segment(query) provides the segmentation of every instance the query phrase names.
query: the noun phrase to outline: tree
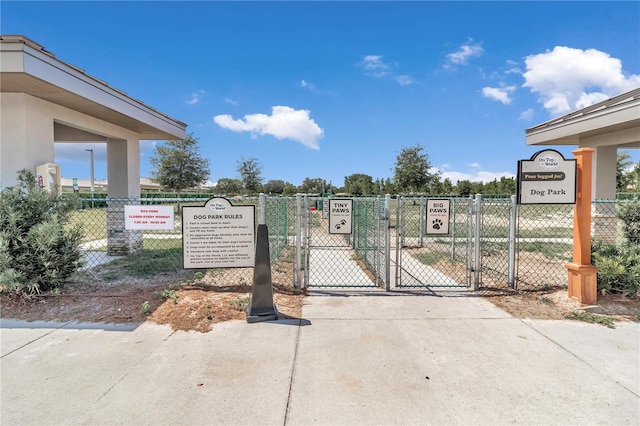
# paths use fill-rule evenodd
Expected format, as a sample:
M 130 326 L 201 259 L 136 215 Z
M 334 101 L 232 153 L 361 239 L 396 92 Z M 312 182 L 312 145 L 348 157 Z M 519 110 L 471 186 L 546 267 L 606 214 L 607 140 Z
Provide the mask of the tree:
M 315 193 L 319 194 L 323 192 L 327 186 L 325 180 L 321 178 L 305 178 L 300 188 L 301 192 L 306 193 Z
M 283 194 L 286 195 L 294 195 L 298 192 L 298 188 L 294 185 L 290 183 L 286 182 L 284 187 L 283 190 Z
M 237 164 L 237 170 L 241 178 L 245 190 L 255 193 L 260 192 L 262 188 L 262 166 L 256 158 L 252 157 L 248 159 L 241 158 Z
M 451 181 L 449 178 L 445 178 L 443 182 L 442 189 L 443 195 L 451 195 L 454 193 L 454 189 Z
M 71 220 L 71 212 L 76 206 L 77 199 L 60 197 L 55 191 L 51 193 L 37 185 L 34 174 L 29 169 L 23 169 L 18 174 L 18 186 L 4 189 L 0 198 L 0 291 L 12 291 L 18 293 L 37 293 L 54 289 L 58 287 L 83 264 L 80 246 L 83 235 L 82 227 L 78 223 L 73 224 Z
M 284 190 L 286 183 L 282 180 L 270 180 L 263 186 L 263 190 L 265 193 L 272 194 L 282 194 Z
M 416 146 L 402 149 L 396 160 L 394 180 L 396 186 L 399 191 L 404 191 L 417 192 L 425 189 L 432 180 L 435 175 L 429 172 L 431 166 L 430 165 L 428 154 L 424 152 L 425 148 L 417 144 Z
M 626 170 L 633 166 L 633 162 L 629 160 L 632 157 L 626 152 L 622 152 L 617 154 L 616 172 L 616 192 L 626 192 L 629 185 L 632 184 L 633 174 Z
M 473 187 L 472 183 L 468 180 L 461 180 L 457 182 L 456 186 L 456 190 L 459 196 L 464 197 L 471 195 L 473 191 Z
M 198 139 L 191 132 L 184 140 L 168 140 L 164 144 L 156 146 L 156 152 L 151 159 L 151 164 L 155 169 L 151 171 L 152 178 L 164 188 L 179 194 L 185 189 L 202 185 L 207 182 L 209 175 L 209 160 L 201 157 L 199 153 Z
M 365 195 L 373 193 L 373 184 L 372 177 L 368 175 L 359 173 L 357 174 L 353 174 L 344 178 L 344 185 L 346 192 L 350 193 L 353 195 Z
M 224 178 L 220 178 L 216 184 L 214 192 L 219 194 L 232 195 L 239 194 L 242 192 L 243 186 L 242 181 L 236 179 Z

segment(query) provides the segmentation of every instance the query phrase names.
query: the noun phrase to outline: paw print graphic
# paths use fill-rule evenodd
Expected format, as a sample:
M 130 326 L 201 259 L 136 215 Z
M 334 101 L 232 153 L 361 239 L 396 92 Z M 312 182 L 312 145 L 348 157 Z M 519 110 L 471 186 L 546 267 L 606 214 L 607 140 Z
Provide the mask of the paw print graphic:
M 335 227 L 337 229 L 339 229 L 346 224 L 346 220 L 341 220 L 340 223 L 336 224 Z
M 433 229 L 438 230 L 442 227 L 443 224 L 441 220 L 439 219 L 435 219 L 432 221 L 432 225 Z

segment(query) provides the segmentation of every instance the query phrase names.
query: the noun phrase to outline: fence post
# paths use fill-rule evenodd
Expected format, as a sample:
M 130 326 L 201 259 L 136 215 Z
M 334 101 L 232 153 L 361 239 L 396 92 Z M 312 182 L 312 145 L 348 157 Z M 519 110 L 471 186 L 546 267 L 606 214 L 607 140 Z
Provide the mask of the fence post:
M 471 273 L 474 269 L 473 262 L 473 212 L 473 198 L 470 194 L 467 201 L 468 206 L 467 219 L 467 278 L 467 284 L 471 286 Z
M 304 200 L 304 230 L 305 252 L 304 280 L 304 286 L 309 288 L 309 272 L 310 258 L 310 227 L 311 229 L 309 206 L 309 202 L 308 195 L 305 195 Z
M 509 234 L 508 273 L 508 284 L 510 288 L 515 288 L 515 269 L 516 261 L 515 257 L 516 233 L 517 207 L 517 195 L 511 195 L 510 200 Z
M 391 195 L 386 193 L 385 198 L 384 212 L 386 224 L 385 225 L 385 290 L 390 292 L 390 265 L 391 261 L 390 256 L 390 243 L 391 217 L 390 213 L 391 209 Z
M 266 201 L 265 194 L 260 192 L 259 197 L 259 224 L 265 225 L 266 223 Z
M 301 288 L 301 224 L 301 194 L 297 194 L 296 197 L 295 234 L 296 235 L 295 244 L 295 263 L 294 267 L 295 269 L 294 288 Z
M 480 276 L 482 267 L 481 262 L 481 243 L 482 221 L 482 194 L 476 194 L 475 199 L 475 216 L 476 224 L 475 222 L 474 267 L 474 277 L 473 290 L 475 291 L 480 288 Z
M 419 243 L 420 247 L 423 247 L 423 240 L 425 223 L 425 211 L 424 213 L 425 205 L 425 199 L 424 197 L 420 197 L 420 202 L 419 223 Z
M 583 305 L 591 305 L 597 303 L 597 268 L 591 264 L 591 233 L 592 181 L 592 156 L 595 150 L 591 148 L 580 148 L 572 152 L 576 158 L 577 168 L 577 192 L 576 203 L 574 207 L 573 246 L 573 261 L 565 265 L 568 271 L 568 297 L 577 299 Z
M 455 251 L 456 229 L 456 200 L 454 199 L 452 203 L 452 208 L 451 215 L 453 219 L 451 223 L 451 260 L 455 260 Z

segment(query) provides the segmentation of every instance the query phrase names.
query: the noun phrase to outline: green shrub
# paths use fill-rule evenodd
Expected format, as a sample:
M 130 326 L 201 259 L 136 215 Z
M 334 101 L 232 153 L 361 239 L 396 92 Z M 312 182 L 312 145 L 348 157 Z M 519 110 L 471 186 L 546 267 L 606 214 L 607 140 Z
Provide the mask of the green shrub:
M 629 243 L 639 245 L 640 243 L 640 199 L 637 198 L 633 200 L 625 203 L 620 203 L 617 212 L 618 218 L 623 221 L 623 231 L 625 236 Z
M 70 225 L 69 216 L 76 203 L 75 199 L 66 200 L 54 193 L 50 193 L 37 185 L 34 174 L 28 170 L 24 169 L 17 173 L 19 185 L 3 190 L 0 196 L 0 291 L 7 291 L 32 294 L 57 288 L 74 272 L 81 266 L 81 254 L 79 247 L 82 236 L 82 228 L 78 225 Z
M 640 245 L 630 243 L 617 245 L 600 242 L 592 242 L 592 264 L 597 267 L 597 285 L 598 291 L 604 294 L 609 293 L 623 294 L 632 297 L 636 297 L 640 289 Z

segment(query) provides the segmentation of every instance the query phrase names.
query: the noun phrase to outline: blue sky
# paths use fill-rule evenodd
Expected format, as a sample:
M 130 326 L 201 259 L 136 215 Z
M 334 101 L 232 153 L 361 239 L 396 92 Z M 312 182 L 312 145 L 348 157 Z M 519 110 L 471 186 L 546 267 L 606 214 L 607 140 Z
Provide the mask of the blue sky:
M 365 173 L 376 179 L 392 177 L 396 157 L 402 148 L 421 144 L 429 155 L 432 166 L 454 182 L 460 179 L 489 181 L 500 176 L 515 176 L 517 160 L 531 157 L 539 148 L 525 146 L 525 129 L 594 102 L 640 86 L 640 2 L 83 2 L 17 2 L 3 0 L 0 6 L 1 33 L 28 36 L 56 56 L 182 122 L 200 140 L 201 154 L 211 161 L 211 181 L 237 177 L 237 161 L 255 156 L 262 164 L 264 180 L 281 179 L 300 186 L 305 177 L 321 177 L 340 187 L 348 174 Z M 56 144 L 56 161 L 61 165 L 63 177 L 89 178 L 89 144 Z M 98 144 L 95 148 L 95 179 L 106 179 L 106 147 Z M 156 141 L 141 142 L 141 175 L 150 176 L 149 158 L 154 154 Z M 632 150 L 632 160 L 640 162 L 640 150 Z M 557 148 L 568 158 L 573 148 Z

